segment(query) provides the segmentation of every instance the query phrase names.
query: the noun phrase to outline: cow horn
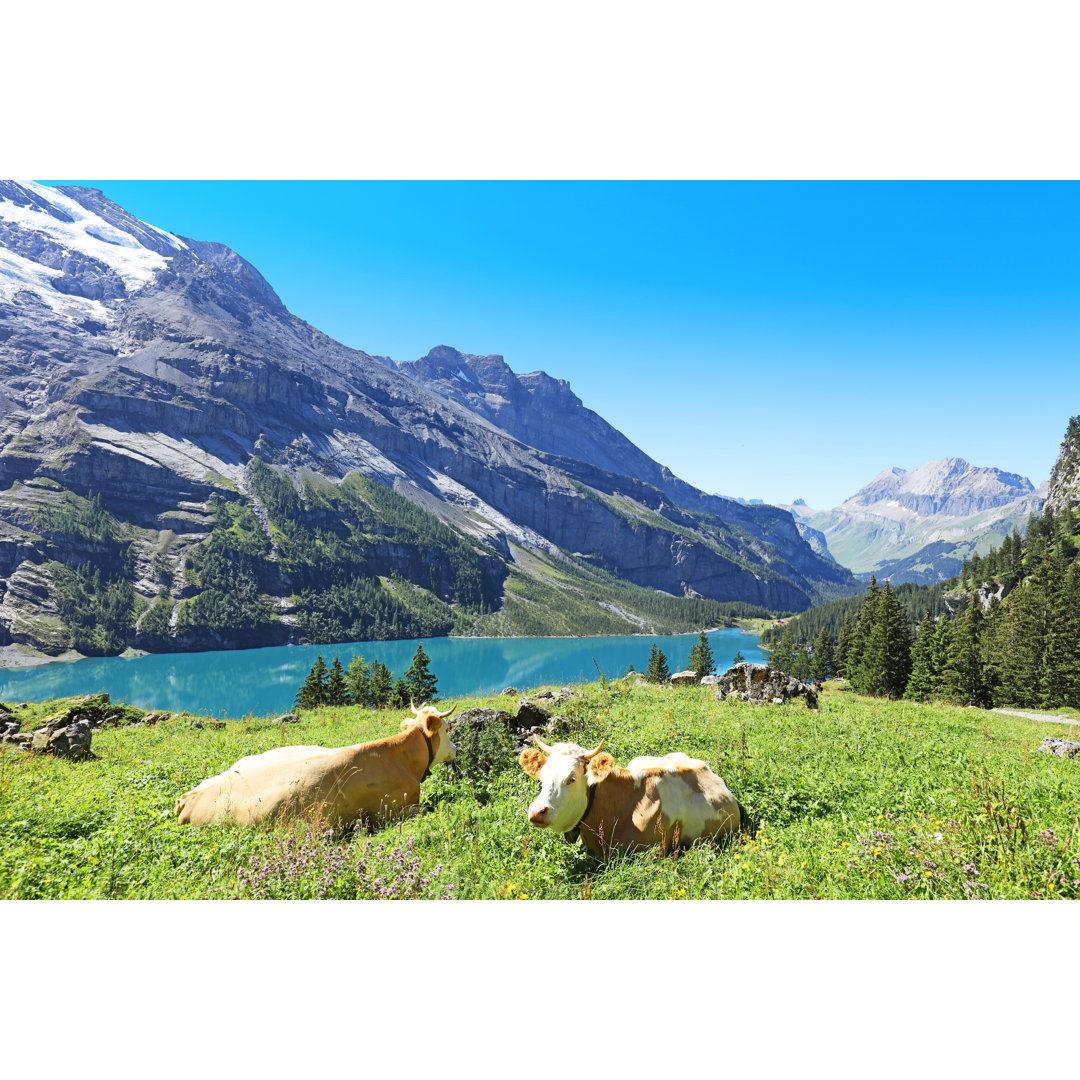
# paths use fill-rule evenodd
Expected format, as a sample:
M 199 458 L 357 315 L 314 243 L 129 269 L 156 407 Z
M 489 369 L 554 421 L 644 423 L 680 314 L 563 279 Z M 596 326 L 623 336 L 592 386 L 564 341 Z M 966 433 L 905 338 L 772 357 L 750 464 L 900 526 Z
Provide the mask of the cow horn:
M 438 713 L 439 717 L 442 719 L 449 717 L 456 709 L 457 705 L 455 703 L 451 708 L 444 712 Z
M 606 739 L 602 739 L 598 745 L 593 751 L 589 752 L 584 755 L 584 759 L 588 760 L 596 756 L 600 751 L 603 746 Z
M 412 700 L 410 698 L 410 707 L 414 714 L 418 714 L 419 711 Z
M 545 753 L 550 756 L 552 752 L 551 748 L 540 739 L 539 735 L 534 735 L 534 741 L 539 748 Z

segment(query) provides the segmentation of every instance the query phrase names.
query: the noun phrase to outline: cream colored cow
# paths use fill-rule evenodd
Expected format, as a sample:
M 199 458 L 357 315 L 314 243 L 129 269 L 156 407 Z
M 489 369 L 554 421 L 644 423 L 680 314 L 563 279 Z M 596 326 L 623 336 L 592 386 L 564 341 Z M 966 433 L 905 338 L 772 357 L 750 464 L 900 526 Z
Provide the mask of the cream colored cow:
M 199 825 L 226 819 L 244 825 L 309 813 L 316 819 L 337 827 L 361 820 L 375 825 L 403 815 L 419 803 L 420 785 L 434 764 L 454 758 L 456 753 L 444 721 L 455 709 L 442 712 L 427 704 L 402 721 L 400 734 L 371 742 L 334 749 L 317 746 L 288 746 L 241 758 L 233 766 L 181 795 L 174 807 L 180 823 Z
M 603 742 L 590 752 L 570 742 L 548 746 L 536 737 L 538 748 L 524 751 L 519 761 L 528 774 L 541 781 L 541 793 L 528 809 L 528 820 L 534 825 L 573 836 L 576 831 L 592 853 L 605 856 L 612 848 L 637 849 L 659 845 L 668 852 L 702 837 L 722 837 L 740 829 L 739 805 L 724 783 L 705 763 L 678 752 L 661 757 L 636 757 L 624 768 L 615 767 L 612 755 L 600 753 Z

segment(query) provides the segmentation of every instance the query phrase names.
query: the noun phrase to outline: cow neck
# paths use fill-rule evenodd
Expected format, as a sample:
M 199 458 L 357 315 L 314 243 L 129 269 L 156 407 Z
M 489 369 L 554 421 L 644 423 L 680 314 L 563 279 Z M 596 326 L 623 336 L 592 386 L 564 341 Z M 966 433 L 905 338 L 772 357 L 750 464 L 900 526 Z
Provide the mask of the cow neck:
M 584 812 L 578 822 L 573 826 L 571 832 L 575 829 L 579 829 L 592 809 L 597 787 L 604 781 L 601 780 L 594 784 L 587 784 L 588 790 L 587 804 Z
M 422 728 L 417 726 L 413 730 L 419 732 L 423 737 L 427 747 L 428 757 L 425 769 L 420 778 L 421 783 L 429 776 L 434 759 L 435 752 L 432 740 Z

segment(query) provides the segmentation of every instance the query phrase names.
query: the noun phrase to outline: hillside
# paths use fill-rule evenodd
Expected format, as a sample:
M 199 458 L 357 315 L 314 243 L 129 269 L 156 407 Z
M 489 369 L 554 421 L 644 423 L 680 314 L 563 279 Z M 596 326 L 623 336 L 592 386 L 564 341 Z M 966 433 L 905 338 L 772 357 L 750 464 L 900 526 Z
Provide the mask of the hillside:
M 792 611 L 857 588 L 848 571 L 814 553 L 783 509 L 744 506 L 697 491 L 668 473 L 579 403 L 566 384 L 540 373 L 517 377 L 500 361 L 438 349 L 412 368 L 341 345 L 289 312 L 256 268 L 225 246 L 178 236 L 137 220 L 96 190 L 2 182 L 0 194 L 0 646 L 17 643 L 49 653 L 221 648 L 441 632 L 523 632 L 520 614 L 572 595 L 599 614 L 606 632 L 660 629 L 636 588 L 671 599 L 669 626 L 693 628 L 709 620 L 702 600 Z M 455 396 L 432 364 L 462 357 L 476 382 Z M 589 584 L 599 576 L 623 584 L 618 604 Z

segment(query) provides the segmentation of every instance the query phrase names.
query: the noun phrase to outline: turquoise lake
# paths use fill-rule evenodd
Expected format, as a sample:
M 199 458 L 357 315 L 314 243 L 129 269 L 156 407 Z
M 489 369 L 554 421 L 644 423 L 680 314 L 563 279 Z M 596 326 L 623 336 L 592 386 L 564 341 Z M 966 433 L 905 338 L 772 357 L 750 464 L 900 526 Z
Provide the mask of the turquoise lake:
M 78 694 L 105 692 L 113 699 L 146 708 L 230 717 L 279 715 L 291 709 L 296 692 L 320 653 L 329 664 L 336 655 L 346 667 L 355 655 L 384 662 L 397 677 L 410 665 L 419 641 L 415 640 L 276 647 L 261 649 L 86 659 L 18 669 L 0 669 L 0 701 L 38 701 Z M 660 637 L 642 636 L 488 639 L 460 638 L 424 639 L 423 644 L 443 702 L 462 696 L 491 695 L 510 685 L 522 691 L 544 684 L 566 685 L 597 680 L 597 666 L 608 679 L 622 676 L 630 665 L 644 672 L 653 640 L 666 655 L 672 672 L 685 668 L 697 634 Z M 758 647 L 758 638 L 734 628 L 715 631 L 707 635 L 719 671 L 725 670 L 739 650 L 748 661 L 763 662 L 766 654 Z

